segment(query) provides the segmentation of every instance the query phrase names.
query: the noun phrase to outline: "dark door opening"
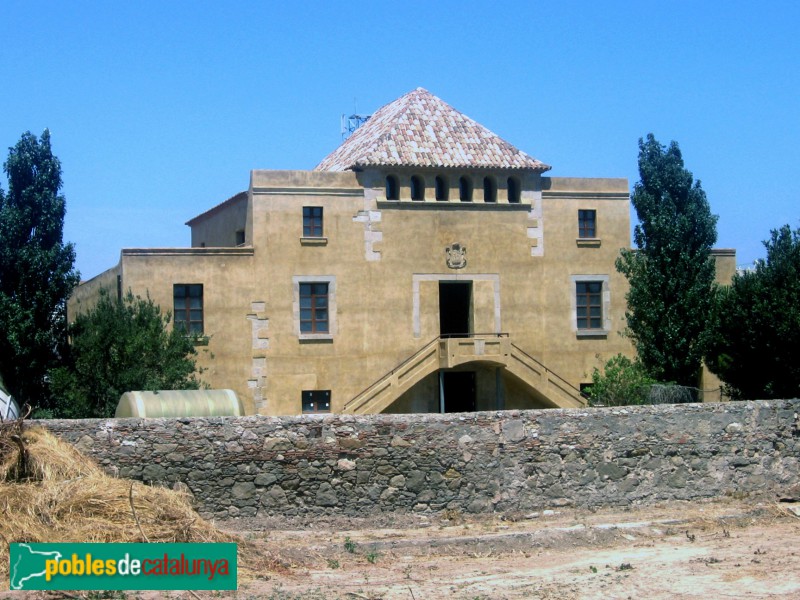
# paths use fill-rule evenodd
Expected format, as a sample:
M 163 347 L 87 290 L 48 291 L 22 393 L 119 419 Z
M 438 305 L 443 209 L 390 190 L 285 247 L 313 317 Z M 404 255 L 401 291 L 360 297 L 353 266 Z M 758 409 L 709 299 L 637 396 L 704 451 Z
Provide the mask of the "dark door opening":
M 458 371 L 454 372 L 441 372 L 441 377 L 442 411 L 446 413 L 461 412 L 474 412 L 476 409 L 476 372 L 472 371 Z
M 445 337 L 466 337 L 472 333 L 471 324 L 472 282 L 444 282 L 439 282 L 440 318 L 440 336 Z

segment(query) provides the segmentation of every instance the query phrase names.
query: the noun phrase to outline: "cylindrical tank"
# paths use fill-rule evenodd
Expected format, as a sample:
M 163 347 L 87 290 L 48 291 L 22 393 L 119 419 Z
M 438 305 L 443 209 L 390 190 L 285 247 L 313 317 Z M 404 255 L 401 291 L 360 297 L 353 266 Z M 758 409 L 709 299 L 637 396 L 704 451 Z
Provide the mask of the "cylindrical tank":
M 16 420 L 19 416 L 19 409 L 14 399 L 4 390 L 0 387 L 0 418 L 7 421 L 12 420 Z
M 229 389 L 218 389 L 216 390 L 187 390 L 133 391 L 122 394 L 115 413 L 115 418 L 135 417 L 139 418 L 172 417 L 244 416 L 243 406 L 235 392 Z
M 0 379 L 0 420 L 16 420 L 19 415 L 19 407 L 6 389 L 1 378 Z

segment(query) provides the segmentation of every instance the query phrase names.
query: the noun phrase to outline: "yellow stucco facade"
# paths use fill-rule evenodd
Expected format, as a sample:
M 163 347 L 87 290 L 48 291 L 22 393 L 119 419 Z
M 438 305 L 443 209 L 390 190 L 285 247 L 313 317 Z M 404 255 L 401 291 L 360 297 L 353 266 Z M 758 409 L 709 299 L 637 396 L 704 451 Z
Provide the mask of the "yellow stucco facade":
M 432 165 L 409 159 L 395 164 L 368 164 L 340 170 L 288 171 L 252 170 L 249 189 L 189 221 L 193 247 L 181 249 L 124 249 L 118 266 L 79 287 L 70 302 L 70 314 L 90 305 L 99 288 L 150 295 L 160 306 L 192 319 L 179 296 L 189 285 L 200 291 L 201 328 L 206 344 L 198 346 L 201 377 L 210 387 L 235 389 L 249 414 L 289 415 L 316 410 L 339 412 L 427 412 L 583 405 L 579 386 L 590 381 L 592 370 L 617 353 L 634 354 L 629 341 L 623 337 L 626 282 L 613 266 L 621 248 L 630 248 L 630 211 L 628 183 L 625 179 L 558 178 L 542 176 L 548 167 L 531 159 L 520 168 L 510 160 L 496 164 Z M 735 256 L 720 255 L 722 275 L 735 264 Z

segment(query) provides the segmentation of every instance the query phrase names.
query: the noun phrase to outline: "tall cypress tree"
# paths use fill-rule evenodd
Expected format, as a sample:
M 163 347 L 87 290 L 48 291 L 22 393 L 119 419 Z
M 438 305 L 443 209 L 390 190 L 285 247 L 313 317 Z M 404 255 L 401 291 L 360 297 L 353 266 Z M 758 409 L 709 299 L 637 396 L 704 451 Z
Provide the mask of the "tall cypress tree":
M 639 222 L 634 231 L 634 240 L 638 250 L 623 250 L 616 263 L 617 270 L 627 277 L 630 287 L 627 297 L 627 332 L 632 340 L 642 364 L 653 378 L 689 386 L 697 385 L 707 335 L 706 326 L 713 306 L 715 286 L 715 266 L 711 250 L 717 239 L 716 228 L 717 216 L 711 214 L 709 203 L 699 181 L 694 182 L 692 173 L 686 169 L 678 144 L 674 141 L 666 148 L 649 133 L 646 140 L 640 139 L 638 161 L 640 180 L 634 187 L 632 200 Z
M 800 398 L 800 303 L 800 229 L 792 230 L 788 224 L 772 232 L 769 240 L 765 241 L 766 259 L 757 261 L 754 270 L 735 275 L 730 286 L 722 289 L 718 296 L 717 313 L 706 357 L 707 364 L 727 385 L 727 393 L 736 399 Z
M 8 192 L 0 191 L 0 374 L 10 392 L 21 402 L 27 402 L 36 407 L 48 405 L 47 372 L 56 364 L 66 341 L 66 302 L 72 290 L 79 281 L 79 274 L 74 270 L 75 252 L 72 244 L 64 244 L 62 237 L 66 203 L 60 191 L 62 185 L 60 161 L 52 154 L 49 131 L 45 130 L 40 139 L 27 131 L 10 151 L 3 168 L 8 180 Z

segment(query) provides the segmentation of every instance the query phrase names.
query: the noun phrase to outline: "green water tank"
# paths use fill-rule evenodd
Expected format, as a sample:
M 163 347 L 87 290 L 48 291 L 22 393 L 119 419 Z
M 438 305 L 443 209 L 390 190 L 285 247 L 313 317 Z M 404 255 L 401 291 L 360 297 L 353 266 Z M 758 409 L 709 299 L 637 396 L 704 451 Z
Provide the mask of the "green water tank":
M 115 413 L 116 418 L 136 417 L 141 418 L 174 417 L 244 416 L 244 407 L 234 391 L 227 389 L 216 389 L 214 390 L 187 390 L 133 391 L 122 394 Z

